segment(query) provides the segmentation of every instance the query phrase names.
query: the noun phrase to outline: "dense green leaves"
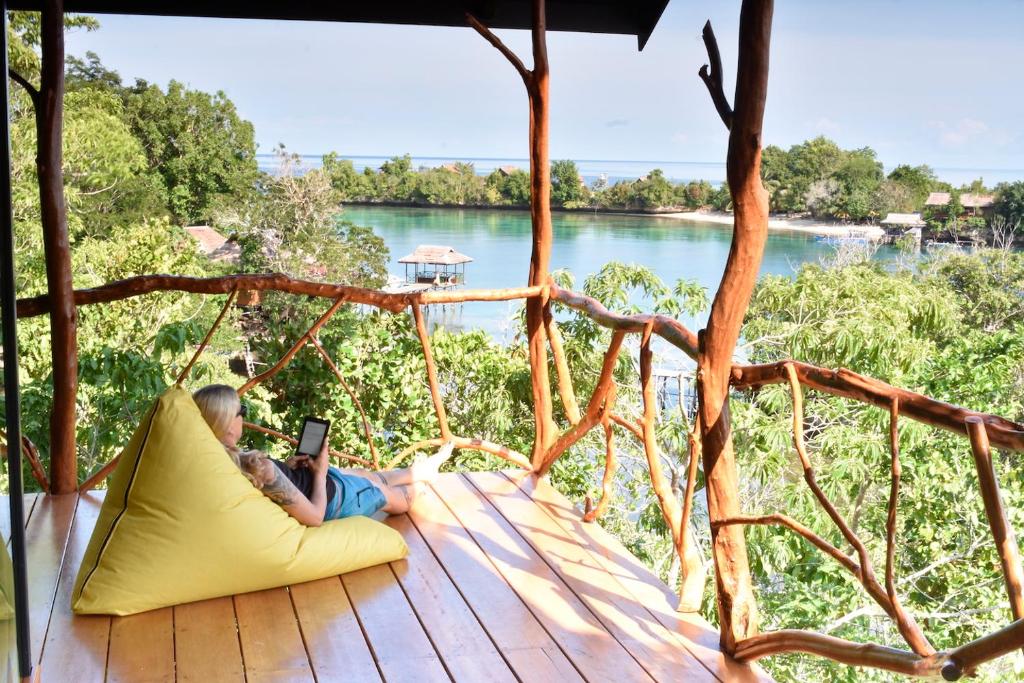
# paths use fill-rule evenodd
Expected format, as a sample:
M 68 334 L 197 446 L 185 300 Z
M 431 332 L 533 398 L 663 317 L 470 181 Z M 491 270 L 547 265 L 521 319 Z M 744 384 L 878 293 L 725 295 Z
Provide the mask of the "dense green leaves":
M 1005 252 L 983 252 L 972 255 L 955 255 L 919 264 L 917 271 L 889 270 L 865 262 L 830 268 L 805 265 L 794 280 L 767 277 L 760 282 L 749 311 L 745 331 L 753 359 L 766 362 L 792 357 L 830 367 L 845 367 L 952 403 L 1018 420 L 1024 417 L 1024 330 L 1022 325 L 1020 273 L 1024 256 Z M 967 440 L 903 418 L 899 425 L 903 470 L 897 551 L 897 582 L 903 604 L 917 616 L 934 644 L 941 649 L 961 643 L 1007 623 L 999 568 L 981 506 Z M 855 640 L 877 642 L 906 648 L 893 626 L 856 583 L 830 560 L 786 529 L 756 526 L 746 533 L 765 628 L 804 627 Z M 869 547 L 877 572 L 884 566 L 885 519 L 889 485 L 888 416 L 884 410 L 806 390 L 806 439 L 820 485 Z M 786 512 L 843 549 L 842 540 L 803 482 L 791 444 L 791 406 L 788 388 L 773 386 L 732 402 L 745 512 Z M 855 670 L 807 657 L 782 657 L 765 663 L 780 680 L 894 680 L 889 674 Z M 1024 520 L 1020 504 L 1022 471 L 1014 459 L 1000 457 L 999 474 L 1014 525 Z M 1021 659 L 1010 658 L 981 671 L 984 680 L 1008 680 L 1018 675 Z

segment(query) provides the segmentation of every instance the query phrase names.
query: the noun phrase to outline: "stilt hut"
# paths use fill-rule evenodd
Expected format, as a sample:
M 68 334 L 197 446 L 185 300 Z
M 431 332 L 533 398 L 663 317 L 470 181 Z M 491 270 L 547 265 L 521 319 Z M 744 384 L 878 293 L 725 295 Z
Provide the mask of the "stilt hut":
M 699 71 L 728 134 L 728 185 L 735 205 L 733 243 L 706 329 L 695 333 L 666 315 L 614 315 L 595 300 L 560 287 L 550 279 L 549 76 L 547 30 L 633 34 L 642 50 L 667 3 L 663 0 L 554 0 L 423 3 L 212 3 L 193 0 L 8 0 L 3 8 L 42 11 L 42 78 L 38 88 L 25 79 L 39 116 L 38 165 L 49 289 L 44 296 L 16 299 L 9 166 L 0 175 L 3 337 L 13 587 L 3 592 L 17 618 L 1 622 L 15 653 L 7 672 L 26 681 L 145 680 L 768 680 L 754 661 L 778 653 L 805 652 L 854 665 L 953 680 L 1024 644 L 1020 565 L 991 465 L 990 447 L 1024 451 L 1024 427 L 999 417 L 959 408 L 846 370 L 833 371 L 792 360 L 768 365 L 733 365 L 733 355 L 767 238 L 768 197 L 760 181 L 760 145 L 767 90 L 772 0 L 741 0 L 735 98 L 725 96 L 723 63 L 709 23 L 703 31 L 710 63 Z M 266 274 L 204 278 L 149 274 L 78 292 L 72 286 L 61 160 L 64 11 L 469 26 L 506 57 L 525 87 L 529 109 L 532 253 L 521 289 L 394 294 Z M 226 296 L 225 311 L 239 292 L 264 290 L 324 298 L 329 307 L 274 367 L 237 389 L 240 395 L 285 366 L 299 349 L 310 344 L 338 372 L 315 335 L 346 301 L 393 311 L 410 310 L 420 339 L 437 432 L 411 448 L 444 443 L 489 452 L 512 463 L 518 471 L 447 475 L 431 487 L 423 507 L 388 520 L 409 546 L 410 558 L 326 579 L 165 607 L 127 616 L 75 616 L 68 609 L 73 586 L 104 497 L 92 488 L 120 465 L 116 460 L 79 483 L 75 459 L 76 309 L 164 290 Z M 806 387 L 888 410 L 893 426 L 903 417 L 968 436 L 1015 618 L 1004 630 L 938 653 L 892 590 L 892 533 L 883 586 L 871 565 L 864 544 L 815 481 L 813 467 L 803 447 L 802 396 Z M 535 434 L 530 454 L 458 432 L 449 423 L 421 307 L 429 303 L 525 299 Z M 837 561 L 895 623 L 909 648 L 900 650 L 799 630 L 761 631 L 743 529 L 752 524 L 784 525 Z M 753 518 L 742 513 L 728 410 L 731 391 L 784 383 L 792 390 L 794 438 L 806 482 L 857 558 L 782 514 Z M 615 473 L 613 422 L 644 444 L 652 483 L 681 566 L 679 596 L 594 522 L 606 507 Z M 37 460 L 20 435 L 16 319 L 35 315 L 51 316 L 54 386 L 48 473 L 33 467 L 45 493 L 22 496 L 21 457 Z M 698 364 L 698 408 L 682 495 L 677 497 L 663 468 L 655 434 L 656 407 L 651 342 L 656 335 L 690 355 Z M 607 433 L 607 469 L 601 501 L 582 515 L 543 478 L 562 453 L 600 423 Z M 552 306 L 556 302 L 580 311 L 612 332 L 599 380 L 584 405 L 576 399 Z M 700 554 L 688 530 L 699 468 L 704 470 L 719 628 L 714 630 L 698 615 L 704 584 Z M 639 338 L 644 414 L 638 422 L 617 414 L 612 373 L 627 334 Z M 493 31 L 496 27 L 531 30 L 532 66 L 515 55 Z M 372 457 L 364 466 L 383 470 L 369 425 L 364 425 Z M 135 470 L 116 469 L 117 482 L 134 482 Z M 552 393 L 557 391 L 565 416 L 555 420 Z M 898 491 L 898 458 L 893 450 L 894 491 Z M 231 557 L 234 569 L 249 558 Z
M 452 246 L 420 245 L 411 253 L 399 259 L 399 263 L 405 264 L 406 284 L 429 284 L 436 288 L 451 288 L 466 284 L 465 265 L 474 259 L 457 251 Z

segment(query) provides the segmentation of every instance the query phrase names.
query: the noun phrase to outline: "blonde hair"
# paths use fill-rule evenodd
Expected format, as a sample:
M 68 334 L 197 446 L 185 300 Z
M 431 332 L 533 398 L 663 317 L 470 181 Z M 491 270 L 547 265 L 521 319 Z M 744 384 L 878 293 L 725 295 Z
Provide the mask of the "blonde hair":
M 212 430 L 215 437 L 223 443 L 231 423 L 238 414 L 241 405 L 236 390 L 227 385 L 219 384 L 214 384 L 205 386 L 193 393 L 193 399 L 199 409 L 202 416 Z
M 214 435 L 223 446 L 233 462 L 246 477 L 257 488 L 261 487 L 257 479 L 242 467 L 240 459 L 240 451 L 236 446 L 225 443 L 225 437 L 232 422 L 239 413 L 241 402 L 235 389 L 230 386 L 221 384 L 214 384 L 205 386 L 193 393 L 192 397 L 204 419 L 210 427 Z

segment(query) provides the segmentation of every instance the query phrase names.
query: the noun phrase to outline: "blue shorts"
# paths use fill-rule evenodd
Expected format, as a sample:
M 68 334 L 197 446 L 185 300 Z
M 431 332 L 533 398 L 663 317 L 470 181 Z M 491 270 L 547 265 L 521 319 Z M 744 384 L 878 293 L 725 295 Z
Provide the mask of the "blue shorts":
M 387 501 L 382 491 L 370 481 L 362 477 L 345 474 L 337 468 L 331 466 L 328 471 L 328 475 L 335 484 L 335 495 L 328 501 L 324 517 L 325 521 L 360 515 L 367 516 L 372 516 L 385 506 Z

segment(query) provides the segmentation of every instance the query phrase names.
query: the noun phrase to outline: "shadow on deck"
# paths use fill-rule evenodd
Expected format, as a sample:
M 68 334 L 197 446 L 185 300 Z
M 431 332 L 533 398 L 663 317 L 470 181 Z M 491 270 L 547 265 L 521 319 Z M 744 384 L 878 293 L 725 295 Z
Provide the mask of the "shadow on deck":
M 408 559 L 318 581 L 166 608 L 127 617 L 72 616 L 69 606 L 73 581 L 99 511 L 104 492 L 62 496 L 31 496 L 26 499 L 32 642 L 38 676 L 44 681 L 452 681 L 768 681 L 763 671 L 742 665 L 719 653 L 717 632 L 698 616 L 676 613 L 674 593 L 597 524 L 583 524 L 570 503 L 543 480 L 517 472 L 443 475 L 413 513 L 386 520 L 403 534 L 411 550 Z

